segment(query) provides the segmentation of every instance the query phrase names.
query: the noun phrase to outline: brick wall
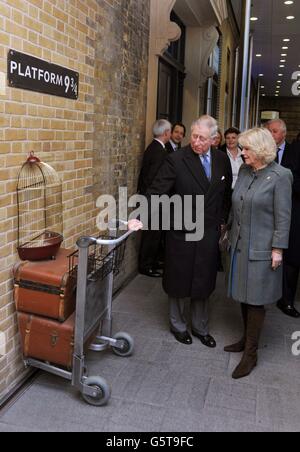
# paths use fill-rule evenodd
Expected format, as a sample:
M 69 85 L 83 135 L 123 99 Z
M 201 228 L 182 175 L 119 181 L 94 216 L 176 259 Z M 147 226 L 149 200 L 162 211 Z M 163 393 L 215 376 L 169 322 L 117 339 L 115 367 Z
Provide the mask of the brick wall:
M 0 398 L 8 392 L 23 375 L 24 371 L 21 358 L 15 311 L 12 295 L 12 284 L 11 269 L 17 258 L 15 250 L 17 237 L 16 176 L 29 151 L 34 151 L 44 161 L 52 165 L 59 173 L 63 182 L 63 231 L 67 248 L 72 246 L 79 235 L 95 233 L 95 200 L 102 193 L 116 194 L 119 185 L 129 186 L 129 194 L 135 191 L 140 160 L 144 145 L 147 78 L 149 21 L 149 0 L 0 0 L 0 80 L 7 71 L 7 55 L 9 48 L 20 51 L 68 68 L 80 73 L 80 93 L 78 101 L 11 88 L 0 89 L 0 320 L 0 331 L 5 332 L 7 343 L 7 354 L 0 361 Z M 118 285 L 135 269 L 137 241 L 133 240 L 129 244 L 126 267 L 119 279 Z

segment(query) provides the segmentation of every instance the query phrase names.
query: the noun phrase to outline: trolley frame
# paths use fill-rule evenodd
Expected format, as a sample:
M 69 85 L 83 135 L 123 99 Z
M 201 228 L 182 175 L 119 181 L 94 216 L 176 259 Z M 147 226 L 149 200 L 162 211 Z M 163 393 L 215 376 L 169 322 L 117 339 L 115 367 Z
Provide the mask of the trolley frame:
M 120 356 L 130 356 L 134 346 L 132 338 L 124 332 L 112 337 L 112 306 L 114 273 L 113 269 L 101 280 L 94 279 L 89 277 L 89 256 L 91 247 L 108 246 L 108 256 L 112 256 L 117 247 L 127 240 L 134 231 L 128 231 L 120 237 L 107 239 L 88 237 L 82 237 L 77 241 L 78 253 L 76 306 L 73 363 L 72 372 L 45 362 L 30 358 L 23 359 L 26 367 L 33 367 L 63 378 L 67 380 L 80 391 L 87 403 L 98 406 L 105 405 L 110 397 L 110 389 L 105 380 L 100 377 L 87 378 L 87 370 L 85 362 L 85 346 L 89 338 L 98 330 L 95 338 L 89 349 L 95 352 L 100 352 L 110 347 Z M 127 222 L 114 220 L 115 226 L 109 230 L 110 236 L 115 237 L 119 225 L 128 225 Z

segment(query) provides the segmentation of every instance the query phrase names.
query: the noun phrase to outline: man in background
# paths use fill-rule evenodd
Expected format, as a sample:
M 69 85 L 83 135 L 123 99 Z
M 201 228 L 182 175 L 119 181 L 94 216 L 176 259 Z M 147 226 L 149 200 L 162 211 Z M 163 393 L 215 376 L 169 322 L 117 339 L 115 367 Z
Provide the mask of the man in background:
M 300 256 L 299 252 L 300 246 L 300 237 L 299 233 L 300 229 L 300 146 L 298 143 L 291 145 L 286 141 L 287 131 L 287 127 L 285 122 L 279 119 L 269 121 L 266 125 L 267 129 L 271 132 L 278 148 L 276 162 L 286 168 L 290 169 L 294 175 L 292 216 L 289 249 L 284 253 L 283 272 L 283 296 L 277 305 L 280 310 L 289 317 L 300 318 L 300 314 L 295 307 L 295 302 L 299 277 L 300 271 Z
M 186 127 L 181 123 L 175 123 L 172 128 L 170 141 L 166 144 L 166 148 L 168 153 L 171 154 L 181 148 L 182 142 L 186 135 Z
M 152 142 L 145 151 L 138 186 L 138 194 L 145 195 L 163 164 L 168 154 L 166 149 L 166 145 L 169 141 L 171 137 L 171 124 L 165 120 L 157 120 L 153 127 L 153 134 L 154 138 Z M 162 241 L 162 232 L 158 231 L 144 230 L 142 236 L 142 240 L 139 259 L 139 272 L 144 275 L 154 278 L 158 278 L 162 276 L 161 272 L 158 271 L 158 264 L 161 241 Z

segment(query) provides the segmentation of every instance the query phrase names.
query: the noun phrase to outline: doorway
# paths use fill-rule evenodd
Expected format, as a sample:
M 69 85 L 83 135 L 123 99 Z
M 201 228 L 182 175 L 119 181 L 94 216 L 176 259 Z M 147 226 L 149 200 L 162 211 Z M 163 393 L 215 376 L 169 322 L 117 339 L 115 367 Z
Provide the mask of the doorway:
M 185 74 L 185 53 L 186 31 L 186 27 L 175 13 L 171 12 L 171 20 L 177 23 L 181 29 L 182 33 L 179 41 L 173 42 L 163 56 L 159 59 L 159 66 L 157 110 L 157 119 L 165 119 L 173 123 L 182 121 L 184 84 Z

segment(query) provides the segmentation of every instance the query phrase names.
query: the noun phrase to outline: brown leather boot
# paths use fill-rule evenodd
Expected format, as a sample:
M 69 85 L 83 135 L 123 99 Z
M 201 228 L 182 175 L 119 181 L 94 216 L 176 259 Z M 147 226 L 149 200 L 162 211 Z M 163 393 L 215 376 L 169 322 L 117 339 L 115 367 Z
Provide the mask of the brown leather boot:
M 250 375 L 253 370 L 257 364 L 257 353 L 261 332 L 264 324 L 265 316 L 265 311 L 264 307 L 260 307 L 248 306 L 248 316 L 247 333 L 245 351 L 242 360 L 232 375 L 233 379 L 240 379 Z
M 241 304 L 241 309 L 244 326 L 244 335 L 242 339 L 239 342 L 224 348 L 224 351 L 230 353 L 240 353 L 244 351 L 245 350 L 246 340 L 247 323 L 248 313 L 248 305 L 244 304 Z

